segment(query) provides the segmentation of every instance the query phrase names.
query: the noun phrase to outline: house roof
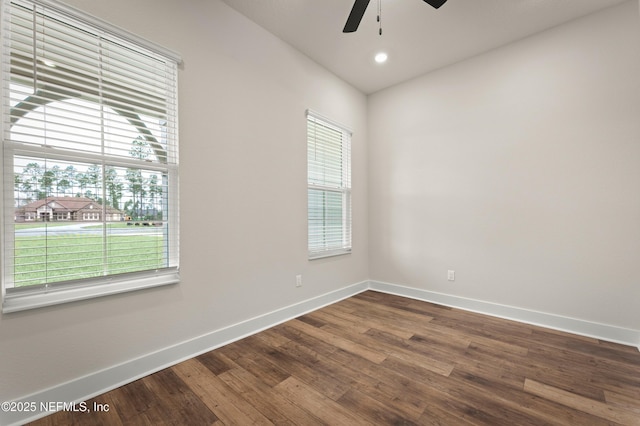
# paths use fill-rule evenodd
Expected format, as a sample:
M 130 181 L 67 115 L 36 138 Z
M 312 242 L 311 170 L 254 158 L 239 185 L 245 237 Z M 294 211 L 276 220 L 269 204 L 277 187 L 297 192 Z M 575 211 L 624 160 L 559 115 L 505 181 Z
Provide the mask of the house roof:
M 104 207 L 100 203 L 92 199 L 85 197 L 47 197 L 47 198 L 35 201 L 25 205 L 17 210 L 30 211 L 35 211 L 43 206 L 48 205 L 52 208 L 58 211 L 67 211 L 72 212 L 90 209 L 90 206 L 94 206 L 100 210 Z M 106 206 L 106 211 L 110 213 L 121 213 L 121 211 L 110 206 Z

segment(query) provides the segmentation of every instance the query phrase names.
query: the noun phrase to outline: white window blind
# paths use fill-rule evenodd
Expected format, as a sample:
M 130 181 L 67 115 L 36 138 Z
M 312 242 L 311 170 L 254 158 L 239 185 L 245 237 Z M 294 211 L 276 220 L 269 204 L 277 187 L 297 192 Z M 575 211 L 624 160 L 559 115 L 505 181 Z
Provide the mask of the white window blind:
M 179 257 L 178 210 L 177 57 L 122 31 L 116 29 L 73 9 L 44 0 L 2 0 L 2 161 L 3 165 L 2 242 L 3 311 L 7 312 L 177 282 Z
M 308 250 L 310 258 L 323 257 L 347 253 L 351 252 L 351 134 L 348 130 L 313 112 L 307 110 L 308 173 Z

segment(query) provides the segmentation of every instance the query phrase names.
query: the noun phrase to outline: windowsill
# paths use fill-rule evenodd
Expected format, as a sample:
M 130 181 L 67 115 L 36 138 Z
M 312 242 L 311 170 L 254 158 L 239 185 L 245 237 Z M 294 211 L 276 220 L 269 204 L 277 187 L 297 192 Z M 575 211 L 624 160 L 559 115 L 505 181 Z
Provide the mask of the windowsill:
M 178 270 L 172 272 L 148 276 L 118 280 L 108 279 L 104 280 L 100 283 L 52 288 L 48 292 L 36 291 L 32 292 L 28 291 L 5 294 L 2 306 L 2 313 L 4 314 L 32 309 L 77 301 L 132 291 L 178 283 L 180 279 Z
M 313 260 L 326 258 L 352 254 L 351 253 L 351 249 L 343 249 L 339 250 L 336 250 L 317 253 L 309 253 L 308 260 Z

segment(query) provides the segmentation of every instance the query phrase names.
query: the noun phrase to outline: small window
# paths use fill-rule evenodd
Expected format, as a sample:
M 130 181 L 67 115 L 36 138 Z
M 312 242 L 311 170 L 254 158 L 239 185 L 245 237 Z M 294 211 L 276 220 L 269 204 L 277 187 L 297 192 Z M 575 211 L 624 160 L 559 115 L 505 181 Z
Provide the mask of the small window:
M 3 313 L 178 282 L 179 250 L 178 230 L 177 55 L 70 7 L 30 0 L 0 0 L 2 5 L 2 162 L 3 166 L 2 229 L 2 275 Z
M 343 254 L 351 252 L 351 148 L 351 132 L 340 126 L 308 110 L 307 115 L 308 178 L 308 253 L 310 258 L 324 257 Z

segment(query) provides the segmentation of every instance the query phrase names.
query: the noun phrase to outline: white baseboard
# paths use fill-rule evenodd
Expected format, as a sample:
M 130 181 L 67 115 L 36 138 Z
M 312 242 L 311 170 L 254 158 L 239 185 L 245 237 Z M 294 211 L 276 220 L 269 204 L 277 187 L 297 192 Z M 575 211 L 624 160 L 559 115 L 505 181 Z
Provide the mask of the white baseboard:
M 488 302 L 439 293 L 378 281 L 363 281 L 317 297 L 303 301 L 160 350 L 126 362 L 73 380 L 13 401 L 20 404 L 35 403 L 36 412 L 7 412 L 0 410 L 0 425 L 19 425 L 45 416 L 52 413 L 40 410 L 41 403 L 58 402 L 79 403 L 158 371 L 279 324 L 291 319 L 347 298 L 367 290 L 372 290 L 424 301 L 568 332 L 632 346 L 640 347 L 640 331 L 602 324 Z
M 352 296 L 368 289 L 368 282 L 364 281 L 314 298 L 303 301 L 195 338 L 160 350 L 109 368 L 73 380 L 13 401 L 22 407 L 25 403 L 32 404 L 29 408 L 35 407 L 35 411 L 9 412 L 0 409 L 0 425 L 20 425 L 51 414 L 47 411 L 40 411 L 41 403 L 57 402 L 78 403 L 94 397 L 163 369 L 256 333 L 304 314 Z
M 456 308 L 497 317 L 571 333 L 636 347 L 640 350 L 640 330 L 635 330 L 577 319 L 500 304 L 429 291 L 400 285 L 376 281 L 369 281 L 369 289 L 382 292 Z

